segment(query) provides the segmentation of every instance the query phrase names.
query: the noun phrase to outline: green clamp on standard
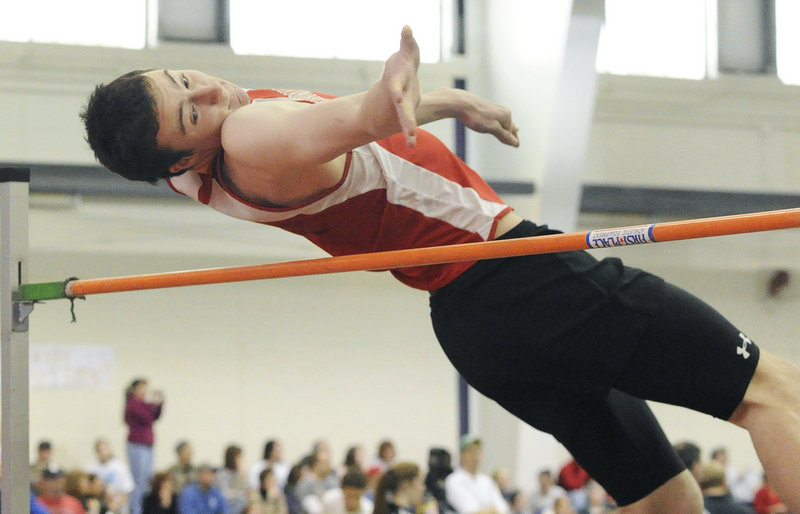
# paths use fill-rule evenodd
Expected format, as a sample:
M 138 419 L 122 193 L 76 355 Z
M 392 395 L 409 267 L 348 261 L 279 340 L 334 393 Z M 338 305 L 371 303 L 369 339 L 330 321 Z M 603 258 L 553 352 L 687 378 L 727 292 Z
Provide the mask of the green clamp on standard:
M 77 297 L 69 293 L 70 284 L 76 280 L 76 277 L 72 277 L 62 282 L 56 282 L 25 284 L 20 285 L 16 294 L 15 305 L 29 304 L 32 310 L 33 303 L 49 300 L 66 299 L 70 299 L 70 304 L 71 322 L 76 323 L 75 307 L 74 302 L 76 298 L 84 299 L 84 297 Z
M 23 284 L 19 286 L 17 294 L 17 300 L 25 302 L 30 301 L 42 301 L 69 298 L 65 291 L 65 282 L 55 282 L 28 284 Z

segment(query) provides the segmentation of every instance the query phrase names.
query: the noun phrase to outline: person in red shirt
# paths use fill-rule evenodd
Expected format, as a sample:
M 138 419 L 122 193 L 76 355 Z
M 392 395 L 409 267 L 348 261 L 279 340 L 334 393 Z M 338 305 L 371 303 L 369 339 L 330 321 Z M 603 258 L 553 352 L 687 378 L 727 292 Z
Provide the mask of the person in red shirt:
M 589 474 L 573 459 L 561 468 L 558 478 L 558 485 L 568 491 L 582 489 L 590 479 Z
M 788 513 L 789 511 L 770 484 L 766 474 L 764 474 L 761 488 L 756 493 L 753 503 L 753 508 L 757 514 L 775 514 Z
M 148 483 L 153 473 L 153 447 L 154 441 L 153 424 L 161 415 L 164 400 L 163 393 L 156 390 L 148 400 L 148 381 L 142 378 L 136 378 L 126 390 L 125 395 L 126 401 L 124 413 L 124 420 L 130 429 L 127 440 L 127 454 L 136 489 L 130 495 L 130 514 L 141 514 L 141 508 L 143 496 L 148 487 Z
M 591 479 L 587 471 L 582 468 L 574 458 L 573 458 L 561 468 L 558 477 L 557 485 L 563 488 L 567 493 L 572 504 L 576 509 L 580 510 L 586 507 L 588 503 L 588 494 L 583 488 Z

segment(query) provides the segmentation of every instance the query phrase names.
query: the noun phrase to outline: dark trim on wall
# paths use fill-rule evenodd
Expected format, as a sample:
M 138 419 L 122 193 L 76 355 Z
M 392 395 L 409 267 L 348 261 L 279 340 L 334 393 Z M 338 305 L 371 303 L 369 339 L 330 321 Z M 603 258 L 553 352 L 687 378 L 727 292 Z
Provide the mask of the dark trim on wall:
M 0 167 L 0 183 L 15 182 L 23 182 L 25 183 L 30 182 L 30 170 L 25 167 Z
M 623 186 L 584 185 L 582 195 L 581 212 L 594 213 L 634 214 L 639 215 L 693 217 L 716 216 L 792 208 L 800 206 L 800 193 L 790 194 L 667 189 Z
M 0 163 L 0 166 L 22 166 L 30 168 L 31 172 L 30 189 L 31 193 L 43 193 L 81 195 L 85 196 L 136 197 L 175 197 L 176 195 L 166 184 L 162 182 L 155 186 L 148 183 L 129 181 L 115 174 L 100 166 Z

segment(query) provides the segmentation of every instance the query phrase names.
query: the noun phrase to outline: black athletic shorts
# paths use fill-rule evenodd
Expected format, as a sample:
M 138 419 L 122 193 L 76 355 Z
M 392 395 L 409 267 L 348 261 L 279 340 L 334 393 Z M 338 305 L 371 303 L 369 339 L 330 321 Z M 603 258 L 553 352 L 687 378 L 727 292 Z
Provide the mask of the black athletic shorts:
M 601 483 L 621 506 L 639 500 L 685 469 L 644 400 L 654 400 L 686 407 L 727 420 L 739 404 L 754 373 L 759 357 L 758 347 L 714 309 L 688 293 L 644 271 L 623 266 L 618 258 L 597 259 L 583 251 L 480 261 L 447 286 L 431 294 L 431 314 L 434 330 L 446 355 L 471 386 L 529 424 L 556 437 L 597 482 Z M 523 237 L 559 233 L 525 221 L 501 238 Z

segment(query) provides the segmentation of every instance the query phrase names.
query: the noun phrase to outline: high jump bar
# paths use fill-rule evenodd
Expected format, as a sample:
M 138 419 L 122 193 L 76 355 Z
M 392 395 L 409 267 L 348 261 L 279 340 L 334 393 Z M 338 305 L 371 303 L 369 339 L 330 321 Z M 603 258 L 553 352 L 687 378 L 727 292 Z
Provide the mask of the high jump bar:
M 18 295 L 19 301 L 35 301 L 82 297 L 95 294 L 290 277 L 356 271 L 373 271 L 407 267 L 518 256 L 682 240 L 794 228 L 800 227 L 800 208 L 788 209 L 624 227 L 522 238 L 368 253 L 257 265 L 203 269 L 94 279 L 71 279 L 66 281 L 20 285 Z

